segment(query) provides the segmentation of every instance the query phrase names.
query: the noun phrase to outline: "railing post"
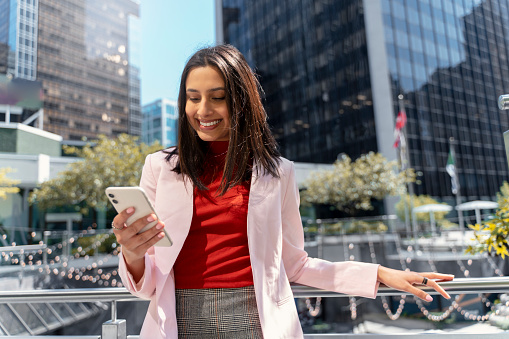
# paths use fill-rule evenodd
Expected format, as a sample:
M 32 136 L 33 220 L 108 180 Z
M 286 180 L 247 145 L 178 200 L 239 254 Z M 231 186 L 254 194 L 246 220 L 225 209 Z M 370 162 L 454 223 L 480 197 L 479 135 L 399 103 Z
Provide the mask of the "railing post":
M 111 303 L 111 317 L 112 319 L 102 324 L 102 335 L 101 339 L 127 339 L 126 324 L 126 319 L 117 319 L 117 303 L 115 299 Z
M 45 246 L 47 247 L 49 246 L 48 241 L 49 237 L 51 233 L 50 231 L 44 231 L 43 234 L 43 244 L 47 245 Z M 48 261 L 47 260 L 47 248 L 45 248 L 42 255 L 43 257 L 43 265 L 46 265 Z
M 318 225 L 317 232 L 317 257 L 319 258 L 323 258 L 323 243 L 324 233 L 323 224 L 321 219 L 317 219 L 316 221 Z

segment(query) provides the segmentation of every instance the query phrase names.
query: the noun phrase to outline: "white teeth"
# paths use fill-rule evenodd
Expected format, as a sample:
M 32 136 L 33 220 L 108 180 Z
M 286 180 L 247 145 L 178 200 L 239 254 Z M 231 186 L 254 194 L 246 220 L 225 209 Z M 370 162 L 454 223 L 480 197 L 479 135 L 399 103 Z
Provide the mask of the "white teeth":
M 222 120 L 217 120 L 215 121 L 214 121 L 207 123 L 200 121 L 200 125 L 207 127 L 212 126 L 217 124 Z

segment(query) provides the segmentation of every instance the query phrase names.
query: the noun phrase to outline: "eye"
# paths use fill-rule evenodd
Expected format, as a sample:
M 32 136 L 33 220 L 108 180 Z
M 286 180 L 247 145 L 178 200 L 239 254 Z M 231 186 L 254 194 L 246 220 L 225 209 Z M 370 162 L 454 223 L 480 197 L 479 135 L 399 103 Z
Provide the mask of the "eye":
M 213 100 L 220 101 L 225 100 L 225 99 L 224 95 L 223 97 L 218 97 L 212 98 Z
M 188 99 L 192 102 L 197 102 L 201 99 L 196 97 L 195 97 L 191 97 Z

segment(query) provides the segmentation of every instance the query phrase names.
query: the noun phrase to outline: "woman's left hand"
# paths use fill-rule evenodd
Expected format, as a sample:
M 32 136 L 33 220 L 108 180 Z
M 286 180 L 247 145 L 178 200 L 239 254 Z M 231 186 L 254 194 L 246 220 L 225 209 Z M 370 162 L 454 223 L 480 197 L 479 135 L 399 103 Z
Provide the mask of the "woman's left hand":
M 446 299 L 450 299 L 449 294 L 436 282 L 453 280 L 454 276 L 453 275 L 428 272 L 416 272 L 396 270 L 381 266 L 379 266 L 377 279 L 381 283 L 389 287 L 402 291 L 409 292 L 426 301 L 431 301 L 434 299 L 427 293 L 413 285 L 421 285 L 426 281 L 426 285 L 432 287 Z

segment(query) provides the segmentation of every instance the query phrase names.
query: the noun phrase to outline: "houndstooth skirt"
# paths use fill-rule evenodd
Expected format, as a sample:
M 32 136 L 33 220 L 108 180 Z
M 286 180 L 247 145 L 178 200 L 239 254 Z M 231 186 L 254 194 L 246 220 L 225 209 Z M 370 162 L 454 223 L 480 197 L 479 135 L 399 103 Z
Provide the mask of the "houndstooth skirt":
M 231 339 L 259 339 L 263 338 L 253 286 L 237 288 L 195 289 L 176 289 L 176 310 L 178 330 L 178 337 L 188 339 Z

